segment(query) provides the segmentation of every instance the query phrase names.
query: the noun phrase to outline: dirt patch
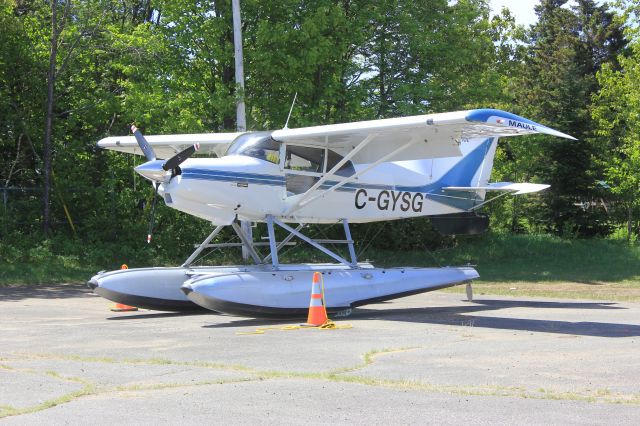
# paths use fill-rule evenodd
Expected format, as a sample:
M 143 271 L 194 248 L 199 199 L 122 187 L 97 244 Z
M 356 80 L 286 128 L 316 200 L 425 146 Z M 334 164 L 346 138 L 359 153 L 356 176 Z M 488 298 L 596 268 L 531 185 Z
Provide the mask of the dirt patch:
M 627 281 L 613 283 L 598 281 L 579 281 L 573 282 L 559 281 L 556 282 L 474 282 L 473 287 L 475 295 L 485 294 L 561 298 L 580 299 L 607 300 L 640 302 L 640 283 Z M 464 287 L 460 286 L 445 290 L 451 292 L 464 293 Z

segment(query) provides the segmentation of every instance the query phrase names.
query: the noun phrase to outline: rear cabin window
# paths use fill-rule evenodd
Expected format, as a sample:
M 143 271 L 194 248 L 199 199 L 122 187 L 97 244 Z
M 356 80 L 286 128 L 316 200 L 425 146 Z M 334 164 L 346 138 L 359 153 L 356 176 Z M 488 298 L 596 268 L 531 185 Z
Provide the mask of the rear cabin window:
M 285 175 L 287 196 L 304 193 L 316 183 L 320 178 L 320 174 L 330 170 L 341 161 L 343 157 L 333 151 L 323 148 L 317 148 L 291 145 L 287 145 L 286 150 L 284 168 L 290 172 Z M 356 174 L 352 162 L 348 161 L 335 172 L 336 175 L 347 177 Z M 327 158 L 327 164 L 325 169 L 325 155 Z M 318 174 L 314 176 L 306 173 Z M 305 173 L 295 173 L 297 171 Z
M 335 173 L 337 175 L 346 177 L 351 176 L 355 174 L 355 170 L 351 161 L 348 161 L 339 168 Z M 327 172 L 329 171 L 344 158 L 332 150 L 328 150 Z

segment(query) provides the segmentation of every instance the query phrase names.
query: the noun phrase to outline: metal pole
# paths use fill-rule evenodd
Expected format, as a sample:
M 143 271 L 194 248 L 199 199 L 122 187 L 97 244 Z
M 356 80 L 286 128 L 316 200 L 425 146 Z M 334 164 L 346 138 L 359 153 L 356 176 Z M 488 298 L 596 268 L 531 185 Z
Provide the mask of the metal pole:
M 236 120 L 237 126 L 237 131 L 242 132 L 246 131 L 246 120 L 244 96 L 244 81 L 243 58 L 243 45 L 241 29 L 241 22 L 240 5 L 239 0 L 232 0 L 234 44 L 235 72 L 235 78 L 237 93 L 236 92 L 237 116 Z M 241 229 L 249 240 L 253 241 L 251 222 L 247 221 L 241 221 Z M 243 260 L 247 261 L 251 255 L 249 251 L 243 245 L 242 252 Z
M 244 82 L 243 59 L 243 52 L 241 28 L 241 21 L 239 0 L 232 0 L 233 18 L 234 42 L 235 64 L 235 74 L 236 86 L 239 91 L 236 95 L 237 109 L 237 130 L 241 132 L 246 131 L 246 122 L 244 96 Z

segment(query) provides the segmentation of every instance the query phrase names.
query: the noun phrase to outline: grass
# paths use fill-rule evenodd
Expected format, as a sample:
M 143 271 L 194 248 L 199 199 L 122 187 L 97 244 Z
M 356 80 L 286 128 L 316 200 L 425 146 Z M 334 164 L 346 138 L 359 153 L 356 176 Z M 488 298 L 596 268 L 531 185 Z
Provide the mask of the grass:
M 29 263 L 31 262 L 6 264 L 0 260 L 0 287 L 15 285 L 74 283 L 84 283 L 97 272 L 105 268 L 100 268 L 95 265 L 82 265 L 70 267 L 58 264 L 55 262 Z
M 397 265 L 432 266 L 462 265 L 469 264 L 476 266 L 481 275 L 481 282 L 613 282 L 640 281 L 640 247 L 631 246 L 624 241 L 599 239 L 583 240 L 567 240 L 548 235 L 522 235 L 486 234 L 478 237 L 466 237 L 454 247 L 434 251 L 410 252 L 380 252 L 371 254 L 371 258 L 376 264 L 388 266 Z
M 478 281 L 473 284 L 474 295 L 489 295 L 535 297 L 569 299 L 601 300 L 606 301 L 635 302 L 640 302 L 640 284 L 632 281 L 615 283 L 605 282 L 594 284 L 588 284 L 577 282 L 527 282 L 495 283 Z M 462 285 L 442 290 L 447 292 L 463 294 L 466 290 Z
M 423 266 L 474 265 L 481 277 L 473 283 L 475 294 L 605 300 L 640 302 L 640 247 L 628 243 L 622 240 L 593 239 L 589 240 L 565 240 L 549 235 L 509 235 L 489 233 L 481 236 L 462 238 L 455 247 L 429 252 L 377 252 L 370 255 L 375 264 L 388 266 L 401 265 Z M 453 287 L 444 291 L 464 293 L 464 287 Z
M 454 247 L 433 251 L 395 253 L 391 252 L 373 252 L 370 256 L 375 265 L 447 266 L 474 265 L 481 277 L 474 282 L 474 292 L 478 294 L 611 300 L 640 302 L 640 247 L 618 240 L 593 239 L 589 240 L 566 240 L 547 235 L 517 235 L 488 234 L 478 237 L 465 237 Z M 454 287 L 446 291 L 464 292 L 464 287 Z
M 568 240 L 548 235 L 515 235 L 488 233 L 484 235 L 458 238 L 452 246 L 436 250 L 388 251 L 372 249 L 360 256 L 360 260 L 369 259 L 377 266 L 447 266 L 474 265 L 482 277 L 474 284 L 476 293 L 549 297 L 603 299 L 627 301 L 640 301 L 640 246 L 632 245 L 623 240 L 594 239 L 586 240 L 574 239 Z M 73 283 L 84 282 L 99 270 L 106 269 L 113 261 L 102 256 L 87 256 L 88 261 L 81 261 L 78 256 L 59 254 L 46 255 L 44 250 L 36 248 L 26 256 L 14 255 L 12 262 L 0 257 L 0 286 L 45 283 Z M 295 252 L 295 259 L 285 255 L 281 261 L 285 262 L 316 261 L 328 261 L 301 245 Z M 210 262 L 225 264 L 229 262 L 229 258 L 219 259 L 212 257 Z

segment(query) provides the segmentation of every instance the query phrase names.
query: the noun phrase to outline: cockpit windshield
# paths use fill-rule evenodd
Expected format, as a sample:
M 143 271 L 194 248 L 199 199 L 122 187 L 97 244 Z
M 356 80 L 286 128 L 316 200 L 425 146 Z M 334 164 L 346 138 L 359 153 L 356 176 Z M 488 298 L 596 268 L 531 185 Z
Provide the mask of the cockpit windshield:
M 243 155 L 271 162 L 278 165 L 280 161 L 280 143 L 274 140 L 271 136 L 271 132 L 251 132 L 238 136 L 229 147 L 225 155 Z

